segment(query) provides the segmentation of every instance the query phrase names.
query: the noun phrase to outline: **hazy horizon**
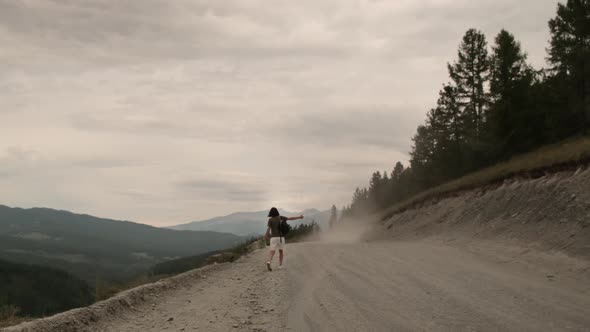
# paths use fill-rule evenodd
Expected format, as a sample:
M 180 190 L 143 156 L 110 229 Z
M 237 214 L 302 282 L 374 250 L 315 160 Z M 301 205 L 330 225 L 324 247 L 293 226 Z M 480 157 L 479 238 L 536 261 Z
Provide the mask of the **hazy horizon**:
M 556 0 L 504 1 L 431 0 L 373 1 L 300 1 L 296 2 L 228 1 L 46 1 L 0 1 L 0 58 L 4 66 L 0 74 L 0 204 L 24 208 L 40 206 L 161 226 L 168 226 L 225 215 L 239 211 L 261 211 L 277 205 L 294 212 L 313 207 L 322 210 L 348 203 L 355 187 L 365 185 L 372 171 L 390 171 L 396 161 L 407 162 L 412 135 L 436 100 L 441 85 L 449 80 L 445 63 L 455 61 L 458 44 L 466 30 L 473 27 L 485 32 L 489 44 L 502 27 L 514 33 L 536 68 L 544 67 L 549 36 L 547 21 L 555 15 Z

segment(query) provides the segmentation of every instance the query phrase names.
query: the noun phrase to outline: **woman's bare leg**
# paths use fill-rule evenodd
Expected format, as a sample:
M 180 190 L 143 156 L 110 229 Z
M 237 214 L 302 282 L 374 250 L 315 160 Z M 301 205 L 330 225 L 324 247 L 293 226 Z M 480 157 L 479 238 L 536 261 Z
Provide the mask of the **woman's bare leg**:
M 270 250 L 269 253 L 269 259 L 266 263 L 266 264 L 268 271 L 272 271 L 271 262 L 273 258 L 275 251 L 276 250 Z
M 279 265 L 282 266 L 283 262 L 283 250 L 281 249 L 279 249 Z

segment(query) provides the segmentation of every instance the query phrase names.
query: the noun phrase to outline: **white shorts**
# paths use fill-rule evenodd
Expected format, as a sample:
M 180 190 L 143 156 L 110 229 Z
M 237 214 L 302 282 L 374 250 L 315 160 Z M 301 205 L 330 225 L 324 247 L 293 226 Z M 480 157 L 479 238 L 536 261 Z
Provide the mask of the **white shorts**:
M 270 250 L 275 250 L 280 249 L 278 250 L 283 250 L 285 243 L 285 238 L 283 237 L 272 237 L 270 240 Z

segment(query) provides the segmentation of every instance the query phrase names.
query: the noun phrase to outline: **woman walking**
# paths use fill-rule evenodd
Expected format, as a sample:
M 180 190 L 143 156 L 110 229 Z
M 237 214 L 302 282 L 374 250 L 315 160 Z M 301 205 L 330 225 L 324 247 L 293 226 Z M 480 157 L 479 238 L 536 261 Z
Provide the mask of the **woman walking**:
M 278 248 L 279 252 L 279 270 L 282 266 L 284 254 L 283 251 L 284 250 L 285 242 L 284 234 L 281 233 L 281 223 L 291 220 L 303 219 L 303 215 L 296 217 L 292 217 L 288 218 L 280 215 L 278 211 L 275 207 L 272 207 L 269 212 L 268 216 L 269 218 L 265 237 L 268 238 L 270 237 L 270 244 L 269 259 L 266 263 L 268 271 L 272 271 L 271 263 L 275 253 Z

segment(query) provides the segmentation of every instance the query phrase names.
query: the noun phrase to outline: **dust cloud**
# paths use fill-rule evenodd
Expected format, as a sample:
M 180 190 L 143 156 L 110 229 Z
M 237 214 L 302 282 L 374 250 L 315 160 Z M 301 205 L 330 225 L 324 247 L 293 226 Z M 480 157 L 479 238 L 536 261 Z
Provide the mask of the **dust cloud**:
M 351 244 L 364 242 L 371 238 L 371 234 L 374 230 L 374 227 L 377 217 L 363 217 L 365 218 L 351 219 L 340 222 L 331 228 L 323 231 L 320 237 L 321 242 L 336 244 Z

